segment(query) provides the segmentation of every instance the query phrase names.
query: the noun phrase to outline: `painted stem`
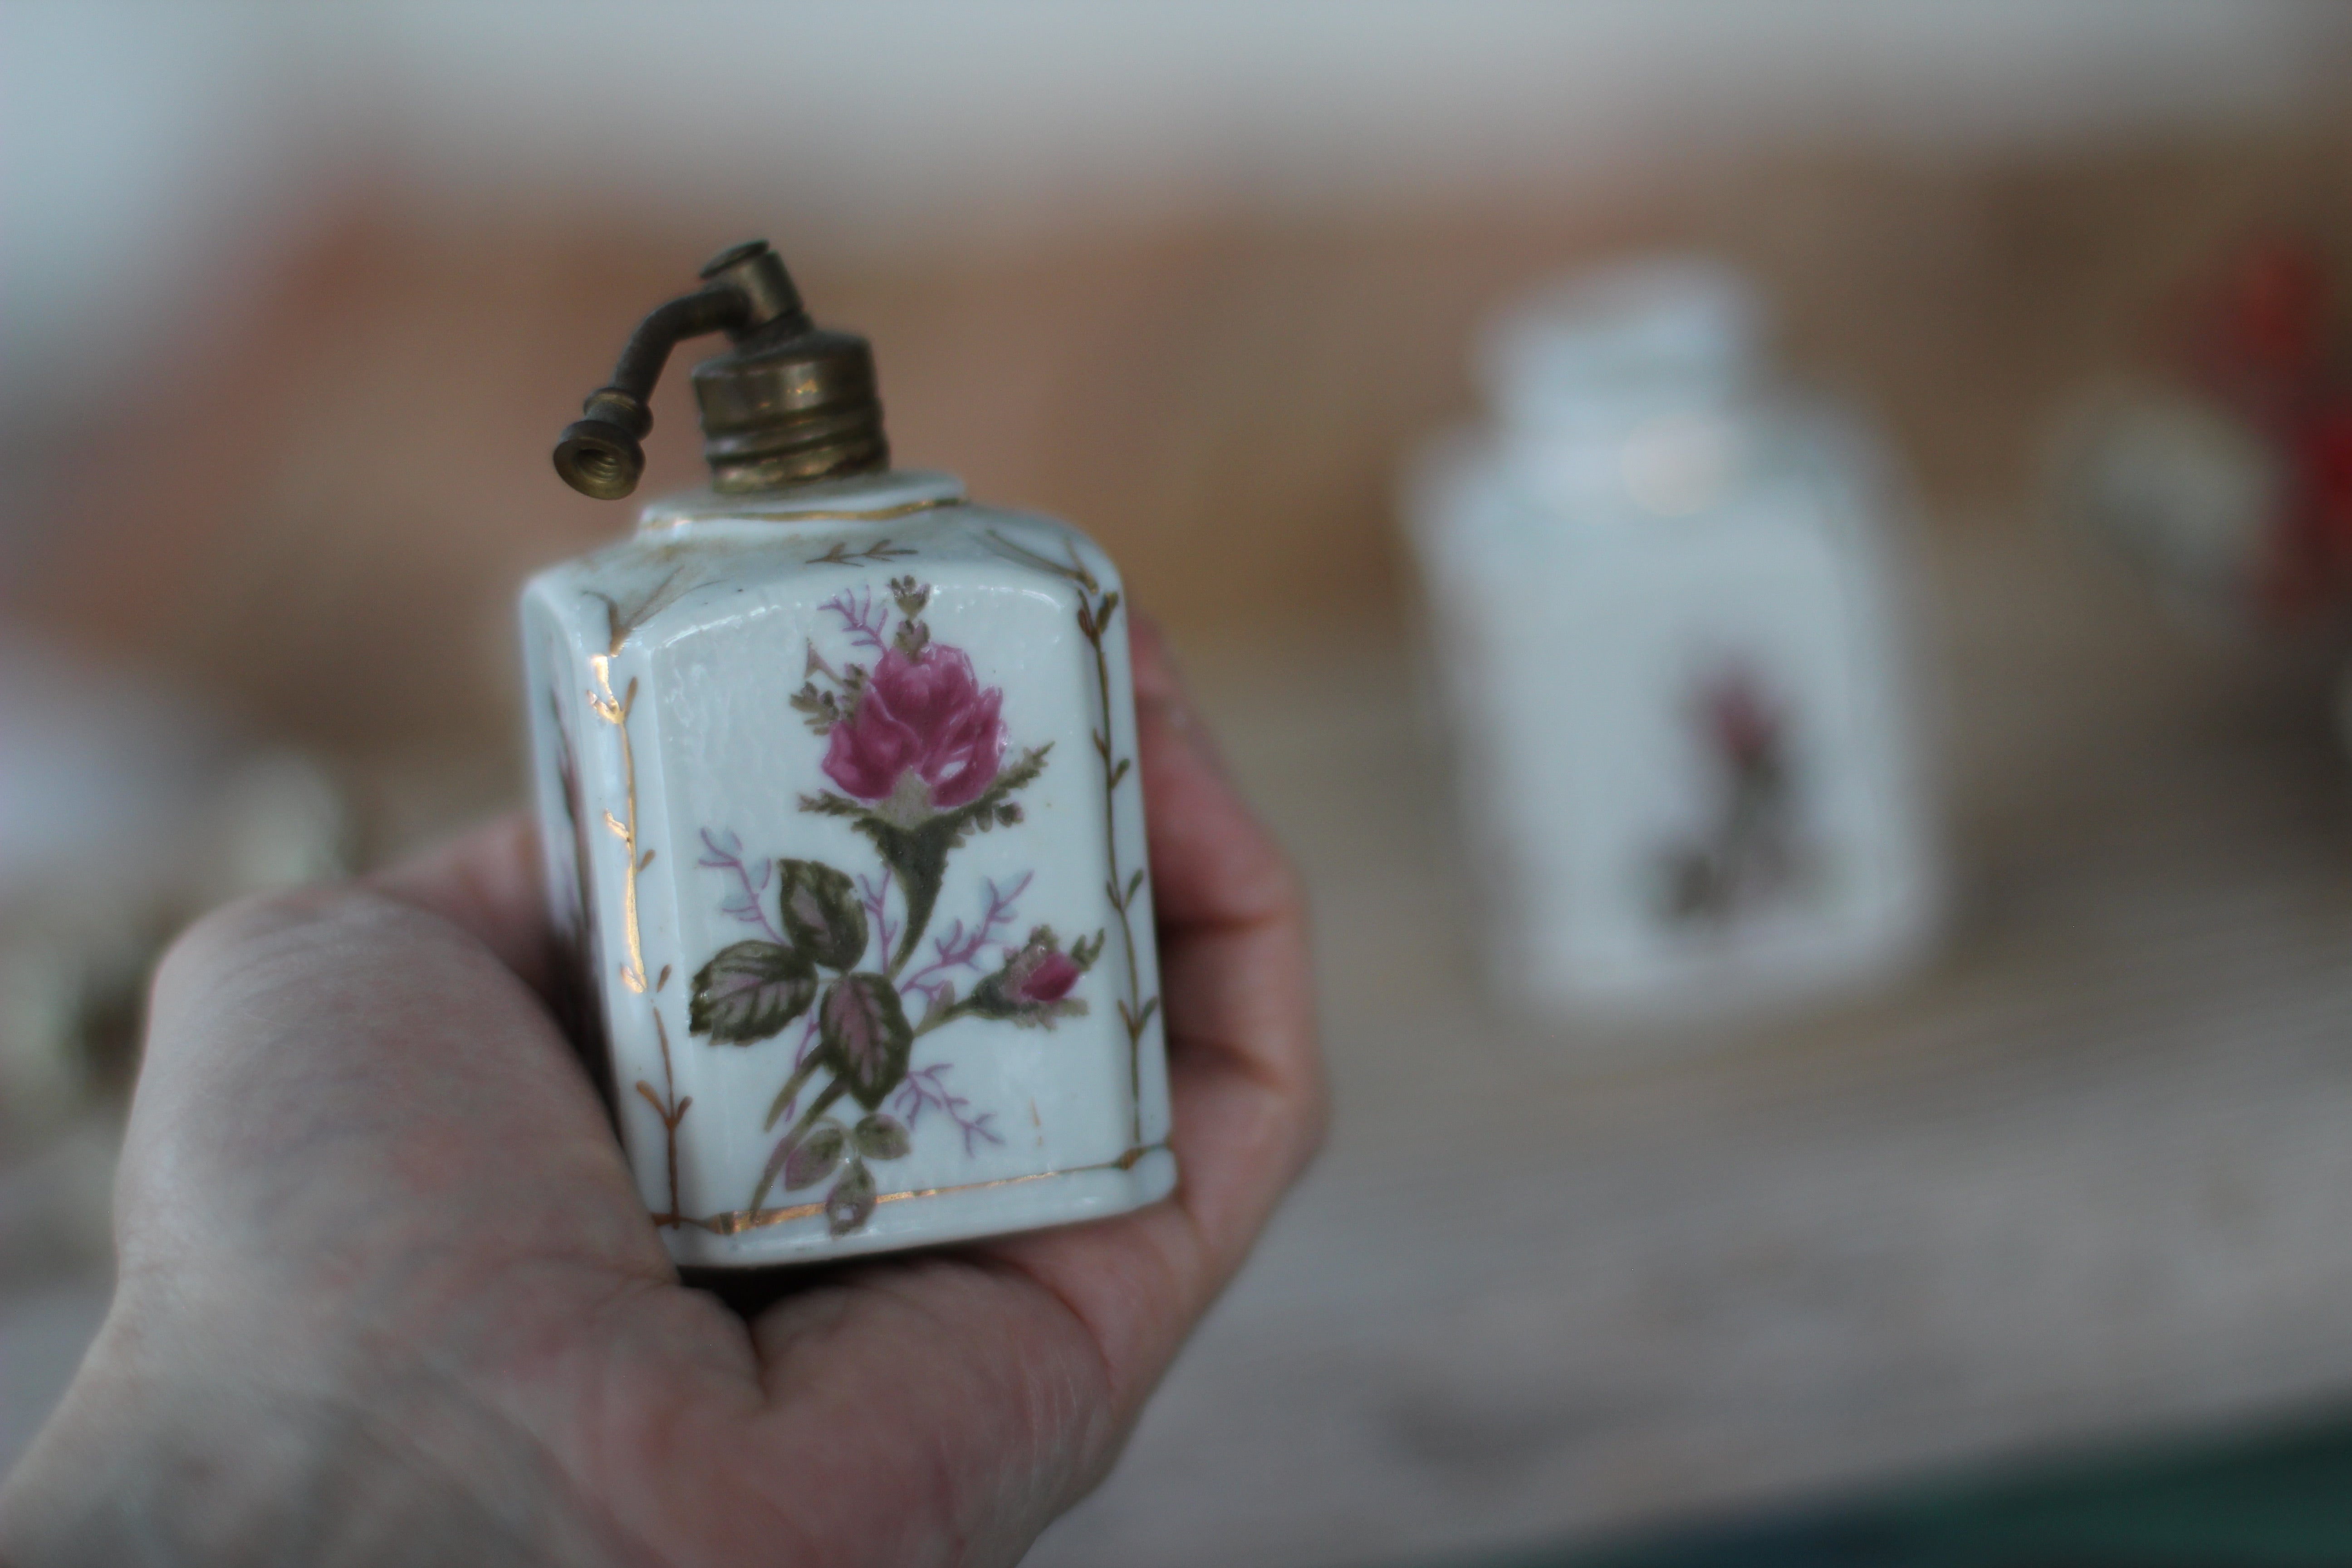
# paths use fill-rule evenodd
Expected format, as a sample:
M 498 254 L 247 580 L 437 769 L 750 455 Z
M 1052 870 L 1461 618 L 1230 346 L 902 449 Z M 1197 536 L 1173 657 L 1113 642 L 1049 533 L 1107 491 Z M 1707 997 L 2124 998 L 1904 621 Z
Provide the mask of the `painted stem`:
M 784 1142 L 793 1142 L 804 1135 L 814 1121 L 846 1091 L 846 1084 L 837 1079 L 827 1086 L 785 1135 Z M 774 1181 L 775 1169 L 764 1173 L 754 1191 L 749 1208 L 754 1215 L 758 1212 Z
M 832 611 L 839 616 L 854 643 L 869 648 L 878 654 L 887 651 L 888 644 L 885 636 L 888 624 L 887 611 L 877 620 L 873 618 L 874 598 L 870 590 L 865 590 L 854 603 L 846 594 L 838 595 L 820 607 Z
M 970 1009 L 970 998 L 964 998 L 932 1015 L 913 1029 L 911 1037 L 918 1038 L 945 1025 L 967 1015 Z
M 1129 1037 L 1130 1075 L 1131 1142 L 1122 1166 L 1141 1157 L 1139 1041 L 1160 999 L 1143 1000 L 1129 909 L 1143 886 L 1145 873 L 1139 868 L 1127 885 L 1120 881 L 1116 833 L 1116 791 L 1133 759 L 1115 760 L 1112 753 L 1110 686 L 1103 637 L 1119 600 L 1118 592 L 1102 593 L 1099 583 L 1079 559 L 1072 544 L 1066 564 L 1046 558 L 992 530 L 985 536 L 1006 553 L 1073 582 L 1081 591 L 1078 622 L 1095 654 L 1103 728 L 1093 737 L 1104 768 L 1107 839 L 1109 870 L 1108 897 L 1118 918 L 1129 975 L 1129 998 L 1120 1004 L 1121 1017 Z
M 1102 727 L 1094 739 L 1104 770 L 1107 860 L 1109 873 L 1108 891 L 1120 929 L 1129 984 L 1129 997 L 1119 1009 L 1128 1036 L 1130 1078 L 1131 1152 L 1142 1148 L 1139 1043 L 1150 1016 L 1140 994 L 1139 968 L 1129 908 L 1143 883 L 1140 872 L 1131 883 L 1122 879 L 1117 836 L 1117 789 L 1130 763 L 1113 758 L 1111 689 L 1104 640 L 1109 620 L 1119 605 L 1118 594 L 1103 595 L 1091 605 L 1082 605 L 1081 628 L 1090 641 L 1095 659 Z
M 812 1054 L 797 1067 L 776 1096 L 763 1122 L 763 1131 L 772 1130 L 776 1121 L 782 1116 L 819 1065 L 818 1056 Z
M 665 1026 L 656 1007 L 654 1016 L 665 1077 L 665 1094 L 670 1102 L 669 1114 L 665 1116 L 667 1175 L 669 1199 L 668 1213 L 673 1215 L 680 1214 L 676 1131 L 676 1097 L 670 1052 Z
M 670 1049 L 663 1019 L 657 1008 L 653 1015 L 664 1073 L 664 1092 L 656 1098 L 648 1083 L 641 1079 L 635 1086 L 640 1095 L 654 1106 L 665 1128 L 667 1171 L 669 1200 L 667 1211 L 653 1217 L 658 1226 L 673 1226 L 686 1222 L 679 1197 L 677 1128 L 692 1102 L 691 1097 L 680 1101 L 676 1093 Z
M 1015 917 L 1017 901 L 1034 878 L 1034 872 L 1024 872 L 1009 891 L 1001 891 L 992 879 L 986 883 L 988 904 L 980 925 L 967 931 L 959 921 L 947 935 L 934 940 L 934 960 L 898 984 L 902 993 L 925 984 L 937 973 L 959 968 L 979 969 L 978 956 L 992 939 L 997 926 L 1011 924 Z
M 740 899 L 721 907 L 723 910 L 748 923 L 755 923 L 770 940 L 781 945 L 789 945 L 783 936 L 767 917 L 760 897 L 762 889 L 753 887 L 748 868 L 740 857 L 740 843 L 731 830 L 728 835 L 730 841 L 739 843 L 735 852 L 722 848 L 707 827 L 701 830 L 701 837 L 708 852 L 698 862 L 701 867 L 732 872 L 741 889 Z
M 961 1112 L 970 1101 L 949 1089 L 942 1079 L 949 1065 L 944 1063 L 909 1072 L 901 1085 L 898 1100 L 894 1103 L 911 1131 L 926 1105 L 934 1105 L 960 1130 L 967 1159 L 973 1154 L 976 1138 L 1001 1144 L 1004 1140 L 989 1126 L 993 1113 L 982 1112 L 968 1118 Z

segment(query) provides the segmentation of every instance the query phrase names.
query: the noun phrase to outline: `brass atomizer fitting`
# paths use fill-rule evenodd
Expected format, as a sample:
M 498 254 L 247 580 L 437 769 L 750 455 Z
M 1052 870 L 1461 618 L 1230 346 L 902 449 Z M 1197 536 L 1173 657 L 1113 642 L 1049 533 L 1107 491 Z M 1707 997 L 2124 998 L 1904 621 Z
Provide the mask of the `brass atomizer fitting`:
M 596 499 L 619 500 L 634 491 L 644 468 L 642 441 L 653 424 L 647 401 L 677 341 L 723 330 L 735 347 L 694 367 L 692 374 L 714 489 L 724 493 L 751 492 L 885 468 L 889 462 L 870 346 L 861 336 L 814 327 L 780 256 L 762 239 L 730 247 L 702 268 L 703 287 L 656 307 L 640 323 L 622 353 L 609 384 L 588 395 L 581 417 L 563 431 L 552 456 L 557 471 L 572 488 Z

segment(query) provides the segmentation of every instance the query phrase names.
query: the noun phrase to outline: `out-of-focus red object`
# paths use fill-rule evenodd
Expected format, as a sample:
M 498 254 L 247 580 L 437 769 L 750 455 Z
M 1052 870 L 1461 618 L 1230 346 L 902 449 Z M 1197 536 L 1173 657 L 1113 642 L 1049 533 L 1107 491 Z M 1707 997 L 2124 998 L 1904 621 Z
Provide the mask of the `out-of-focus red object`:
M 2313 247 L 2302 240 L 2273 237 L 2251 244 L 2225 267 L 2216 286 L 2192 307 L 2189 353 L 2204 381 L 2232 402 L 2252 406 L 2268 405 L 2283 416 L 2312 394 L 2324 369 L 2328 287 L 2325 268 Z
M 2297 619 L 2338 609 L 2352 600 L 2352 395 L 2332 350 L 2329 271 L 2315 247 L 2296 237 L 2269 237 L 2249 245 L 2222 268 L 2216 283 L 2190 304 L 2186 358 L 2200 386 L 2275 447 L 2284 472 L 2284 505 L 2257 572 L 2262 610 L 2276 619 Z
M 2299 519 L 2307 551 L 2324 571 L 2326 586 L 2341 595 L 2352 578 L 2352 399 L 2340 395 L 2309 413 L 2294 432 L 2291 461 L 2303 490 Z

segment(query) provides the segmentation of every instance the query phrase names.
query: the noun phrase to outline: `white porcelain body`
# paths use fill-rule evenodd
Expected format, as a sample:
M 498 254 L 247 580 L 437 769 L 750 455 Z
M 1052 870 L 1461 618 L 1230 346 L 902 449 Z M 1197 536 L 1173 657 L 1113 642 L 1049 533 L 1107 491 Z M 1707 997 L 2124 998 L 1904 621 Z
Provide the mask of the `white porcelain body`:
M 648 506 L 633 538 L 534 578 L 522 600 L 538 794 L 553 905 L 573 949 L 581 1026 L 647 1208 L 680 1265 L 758 1266 L 920 1245 L 1111 1215 L 1164 1196 L 1174 1178 L 1126 631 L 1116 569 L 1086 538 L 1057 521 L 968 504 L 949 476 L 897 472 L 746 498 L 697 492 Z M 937 889 L 928 918 L 909 905 L 926 882 Z
M 1908 660 L 1895 609 L 1900 585 L 1883 522 L 1889 498 L 1861 433 L 1829 414 L 1721 384 L 1670 398 L 1647 386 L 1623 408 L 1587 405 L 1573 426 L 1549 418 L 1454 437 L 1431 451 L 1408 491 L 1409 529 L 1425 584 L 1465 821 L 1478 874 L 1481 954 L 1498 990 L 1534 1008 L 1631 1017 L 1701 1014 L 1835 992 L 1885 973 L 1916 954 L 1937 921 L 1940 881 L 1921 774 Z

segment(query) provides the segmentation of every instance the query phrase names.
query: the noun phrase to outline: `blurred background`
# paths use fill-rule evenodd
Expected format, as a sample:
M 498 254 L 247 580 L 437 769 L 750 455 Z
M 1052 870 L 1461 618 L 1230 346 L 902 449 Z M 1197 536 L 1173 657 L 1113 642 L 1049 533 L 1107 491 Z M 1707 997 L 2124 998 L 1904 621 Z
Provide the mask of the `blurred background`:
M 873 339 L 898 460 L 962 473 L 977 496 L 1067 516 L 1107 544 L 1187 659 L 1239 772 L 1314 883 L 1339 1125 L 1327 1156 L 1173 1376 L 1113 1480 L 1040 1543 L 1037 1563 L 1414 1564 L 1608 1561 L 1970 1562 L 2343 1561 L 2351 1542 L 2352 1350 L 2352 786 L 2336 738 L 2335 601 L 2286 616 L 2194 615 L 2068 513 L 2052 463 L 2088 387 L 2175 371 L 2199 289 L 2284 235 L 2324 278 L 2352 251 L 2352 11 L 2284 0 L 1807 0 L 1080 5 L 37 5 L 0 11 L 0 1466 L 21 1451 L 104 1310 L 106 1185 L 146 963 L 177 922 L 236 890 L 359 868 L 523 798 L 513 599 L 527 573 L 616 536 L 628 519 L 558 484 L 545 454 L 638 317 L 734 239 L 775 239 L 819 318 Z M 1477 411 L 1469 345 L 1494 310 L 1560 275 L 1662 249 L 1718 258 L 1769 300 L 1781 363 L 1873 421 L 1914 500 L 1903 631 L 1919 653 L 1952 897 L 1941 946 L 1906 978 L 1809 1011 L 1634 1030 L 1522 1015 L 1482 992 L 1398 492 L 1412 452 Z M 690 397 L 675 377 L 657 398 L 646 496 L 700 481 Z

